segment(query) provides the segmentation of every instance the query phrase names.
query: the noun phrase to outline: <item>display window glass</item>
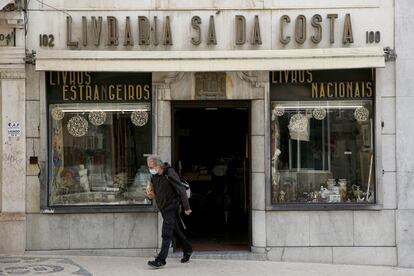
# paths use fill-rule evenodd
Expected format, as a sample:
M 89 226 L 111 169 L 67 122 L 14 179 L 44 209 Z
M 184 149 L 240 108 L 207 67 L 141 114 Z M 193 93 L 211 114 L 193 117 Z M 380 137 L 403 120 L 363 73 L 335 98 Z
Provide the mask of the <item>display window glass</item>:
M 375 203 L 374 130 L 374 73 L 372 69 L 359 69 L 357 70 L 309 71 L 295 71 L 283 72 L 281 77 L 279 72 L 271 72 L 271 172 L 272 176 L 271 191 L 271 204 L 370 204 Z
M 150 86 L 144 88 L 146 82 L 150 82 L 150 77 L 143 80 L 130 78 L 130 76 L 120 75 L 120 78 L 104 78 L 100 73 L 90 74 L 91 80 L 89 84 L 79 84 L 78 80 L 68 84 L 57 84 L 56 79 L 59 73 L 62 78 L 62 73 L 51 72 L 47 80 L 49 84 L 48 88 L 49 146 L 49 171 L 48 202 L 49 206 L 121 205 L 151 205 L 150 201 L 145 197 L 145 189 L 150 179 L 150 175 L 146 167 L 146 155 L 152 153 L 152 124 Z M 80 85 L 89 85 L 99 94 L 100 100 L 80 100 Z M 66 91 L 76 91 L 76 100 L 62 100 L 62 98 L 69 99 L 72 95 Z M 127 96 L 134 93 L 134 100 L 130 101 Z M 114 88 L 108 88 L 111 84 Z

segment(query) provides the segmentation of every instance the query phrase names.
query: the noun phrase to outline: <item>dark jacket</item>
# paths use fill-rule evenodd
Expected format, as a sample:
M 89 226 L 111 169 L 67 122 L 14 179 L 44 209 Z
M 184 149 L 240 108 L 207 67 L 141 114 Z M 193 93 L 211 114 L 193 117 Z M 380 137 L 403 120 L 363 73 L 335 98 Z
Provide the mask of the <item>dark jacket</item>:
M 170 165 L 166 164 L 163 171 L 162 175 L 157 174 L 152 176 L 151 180 L 154 188 L 155 196 L 156 203 L 161 212 L 168 206 L 172 204 L 177 204 L 181 201 L 185 210 L 189 210 L 190 207 L 185 188 L 181 184 L 180 178 L 173 168 Z

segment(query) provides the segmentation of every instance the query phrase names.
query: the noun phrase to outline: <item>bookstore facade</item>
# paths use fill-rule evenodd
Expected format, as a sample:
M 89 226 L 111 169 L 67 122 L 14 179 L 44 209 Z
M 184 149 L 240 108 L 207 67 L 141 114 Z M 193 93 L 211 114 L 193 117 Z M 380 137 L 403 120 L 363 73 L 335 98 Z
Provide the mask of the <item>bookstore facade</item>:
M 210 3 L 185 5 L 166 2 L 139 4 L 129 0 L 110 11 L 103 1 L 94 7 L 75 7 L 70 1 L 63 1 L 58 8 L 66 11 L 52 10 L 36 2 L 30 4 L 26 49 L 35 50 L 34 64 L 26 64 L 26 153 L 27 159 L 25 228 L 26 234 L 25 251 L 68 252 L 152 256 L 160 245 L 161 218 L 154 204 L 145 197 L 145 188 L 149 180 L 145 157 L 157 153 L 191 184 L 193 195 L 190 200 L 193 214 L 182 219 L 196 251 L 245 251 L 270 260 L 389 265 L 397 265 L 396 217 L 395 184 L 390 178 L 391 147 L 386 123 L 392 82 L 393 63 L 390 51 L 394 46 L 394 24 L 393 1 L 372 1 L 362 7 L 359 1 L 337 1 L 311 7 L 305 0 L 291 5 L 274 1 L 260 5 L 255 2 L 216 7 Z M 52 17 L 55 24 L 47 24 L 47 19 Z M 173 250 L 179 250 L 179 244 L 173 244 Z M 369 19 L 383 17 L 379 22 Z

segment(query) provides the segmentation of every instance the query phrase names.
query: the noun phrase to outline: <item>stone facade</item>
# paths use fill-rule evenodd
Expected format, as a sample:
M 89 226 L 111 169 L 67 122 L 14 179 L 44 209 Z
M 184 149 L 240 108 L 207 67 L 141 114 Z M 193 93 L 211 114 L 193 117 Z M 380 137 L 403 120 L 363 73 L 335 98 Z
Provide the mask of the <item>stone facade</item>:
M 410 1 L 373 0 L 363 2 L 354 0 L 321 1 L 315 4 L 308 1 L 277 1 L 265 0 L 243 1 L 147 1 L 121 1 L 114 8 L 111 1 L 98 1 L 94 11 L 82 1 L 52 1 L 48 4 L 66 10 L 76 21 L 73 31 L 75 39 L 80 39 L 82 32 L 79 19 L 84 15 L 108 16 L 106 10 L 113 10 L 112 14 L 118 17 L 141 15 L 162 17 L 170 15 L 174 24 L 188 27 L 175 30 L 174 46 L 135 46 L 134 50 L 161 51 L 210 51 L 300 49 L 316 48 L 309 39 L 301 46 L 293 43 L 283 46 L 278 41 L 279 18 L 287 8 L 293 9 L 292 18 L 303 13 L 310 19 L 313 14 L 322 13 L 324 20 L 324 36 L 329 37 L 326 14 L 342 9 L 337 13 L 351 12 L 354 19 L 355 43 L 349 48 L 365 46 L 365 30 L 381 30 L 381 47 L 396 48 L 398 55 L 397 61 L 386 62 L 386 67 L 376 69 L 375 121 L 377 204 L 371 208 L 333 210 L 279 210 L 270 204 L 270 161 L 269 76 L 268 71 L 227 70 L 227 100 L 249 100 L 251 108 L 251 209 L 252 252 L 265 253 L 269 260 L 351 264 L 385 265 L 414 267 L 414 211 L 411 199 L 414 194 L 412 179 L 414 161 L 412 155 L 410 108 L 413 98 L 411 75 L 411 16 L 414 6 Z M 1 94 L 2 134 L 0 186 L 0 238 L 9 242 L 0 244 L 0 252 L 45 251 L 59 253 L 68 251 L 85 254 L 152 255 L 160 244 L 160 226 L 162 222 L 160 215 L 152 210 L 133 212 L 51 214 L 44 214 L 47 182 L 47 139 L 45 73 L 37 70 L 34 64 L 22 64 L 25 50 L 57 51 L 66 49 L 66 13 L 48 9 L 40 3 L 32 1 L 29 7 L 29 31 L 24 45 L 23 14 L 13 11 L 11 15 L 0 14 L 0 20 L 6 24 L 18 24 L 17 47 L 1 48 L 0 56 Z M 154 149 L 166 160 L 171 161 L 172 128 L 171 123 L 171 102 L 181 100 L 195 100 L 194 72 L 181 72 L 178 67 L 176 72 L 152 72 L 153 92 L 156 98 L 156 116 Z M 188 42 L 194 34 L 188 23 L 193 15 L 201 15 L 203 22 L 203 34 L 207 33 L 208 19 L 211 14 L 215 14 L 217 30 L 222 26 L 231 26 L 234 16 L 241 13 L 247 18 L 250 33 L 254 15 L 261 14 L 261 46 L 247 44 L 235 47 L 231 27 L 216 34 L 221 42 L 215 47 L 204 43 L 197 47 Z M 54 49 L 39 49 L 39 33 L 54 34 L 56 39 Z M 7 137 L 7 121 L 20 121 L 23 133 L 18 139 Z M 109 49 L 102 43 L 97 49 L 89 45 L 79 50 L 130 52 L 122 46 Z M 318 48 L 341 48 L 340 39 L 332 46 L 326 38 Z M 115 63 L 107 62 L 107 68 L 96 68 L 105 72 L 122 65 L 122 60 Z M 341 38 L 343 17 L 338 20 L 336 36 Z M 29 156 L 38 156 L 38 164 L 29 164 Z M 15 56 L 12 68 L 4 56 Z M 45 24 L 45 14 L 57 24 Z M 381 22 L 370 22 L 373 17 L 382 18 Z M 21 238 L 10 240 L 11 233 Z
M 401 266 L 414 267 L 414 205 L 411 199 L 414 195 L 413 174 L 414 169 L 413 150 L 413 146 L 411 142 L 413 113 L 411 107 L 414 102 L 414 92 L 412 86 L 412 78 L 408 76 L 412 70 L 414 60 L 410 55 L 413 49 L 413 45 L 406 42 L 410 41 L 412 34 L 412 24 L 413 20 L 409 14 L 414 8 L 411 2 L 407 1 L 396 1 L 395 6 L 395 12 L 396 16 L 395 23 L 395 42 L 398 53 L 398 57 L 395 70 L 396 80 L 395 84 L 396 88 L 395 103 L 396 101 L 396 150 L 397 154 L 396 163 L 397 203 L 397 213 L 396 220 L 398 252 L 398 264 Z
M 26 116 L 25 99 L 25 77 L 26 75 L 24 67 L 25 47 L 25 38 L 23 13 L 19 11 L 17 5 L 12 1 L 1 1 L 0 6 L 0 26 L 2 30 L 3 39 L 10 35 L 8 40 L 0 50 L 0 111 L 1 115 L 0 124 L 1 128 L 0 137 L 1 144 L 0 149 L 1 158 L 0 163 L 0 240 L 2 240 L 0 247 L 0 252 L 21 253 L 25 251 L 25 238 L 26 226 L 25 221 L 26 217 L 25 212 L 25 180 L 26 168 L 25 164 L 26 156 L 26 141 L 25 120 Z M 8 124 L 12 122 L 18 125 L 16 134 L 10 135 L 8 129 Z

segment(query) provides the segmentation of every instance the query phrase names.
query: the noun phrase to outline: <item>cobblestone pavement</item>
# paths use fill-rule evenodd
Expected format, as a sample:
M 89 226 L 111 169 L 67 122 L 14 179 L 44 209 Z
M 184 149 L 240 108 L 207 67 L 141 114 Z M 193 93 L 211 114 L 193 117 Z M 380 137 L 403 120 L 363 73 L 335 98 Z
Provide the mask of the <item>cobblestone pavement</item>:
M 263 276 L 269 275 L 276 276 L 340 276 L 344 275 L 359 276 L 414 276 L 414 269 L 410 269 L 391 267 L 369 266 L 341 265 L 300 263 L 293 263 L 262 261 L 220 260 L 210 260 L 196 259 L 187 264 L 181 264 L 177 258 L 169 258 L 166 267 L 159 269 L 152 269 L 147 266 L 148 258 L 118 257 L 84 256 L 64 256 L 60 257 L 56 256 L 51 257 L 45 256 L 25 256 L 0 256 L 0 275 L 40 275 L 61 276 L 65 275 L 98 276 L 148 275 L 160 275 L 201 276 L 205 275 L 218 276 L 228 276 L 235 275 L 239 276 L 250 275 L 254 276 L 258 275 Z

